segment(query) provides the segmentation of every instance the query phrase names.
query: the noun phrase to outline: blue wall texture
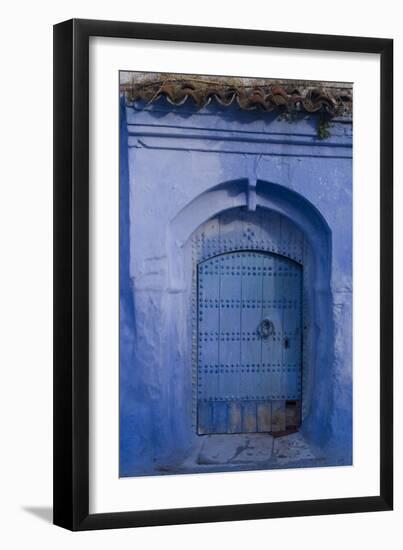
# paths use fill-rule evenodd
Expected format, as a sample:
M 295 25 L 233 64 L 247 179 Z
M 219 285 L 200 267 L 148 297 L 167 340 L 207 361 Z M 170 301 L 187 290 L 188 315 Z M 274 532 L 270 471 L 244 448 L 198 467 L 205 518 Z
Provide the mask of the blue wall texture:
M 195 244 L 205 237 L 214 225 L 211 221 L 223 216 L 242 219 L 251 224 L 257 219 L 275 220 L 270 237 L 272 249 L 289 256 L 300 255 L 304 272 L 303 415 L 301 434 L 312 452 L 310 460 L 294 458 L 286 467 L 352 464 L 352 124 L 349 118 L 332 119 L 329 138 L 318 139 L 318 116 L 299 117 L 291 121 L 279 119 L 277 115 L 212 104 L 199 110 L 188 101 L 180 107 L 173 107 L 163 98 L 152 104 L 128 104 L 122 96 L 120 125 L 120 476 L 131 476 L 235 469 L 231 464 L 203 466 L 197 459 L 204 436 L 197 435 L 195 420 L 195 338 L 193 325 L 195 288 L 194 259 L 202 257 Z M 286 225 L 300 244 L 287 251 L 280 228 Z M 252 249 L 258 245 L 249 239 L 235 246 Z M 283 467 L 268 461 L 255 467 Z

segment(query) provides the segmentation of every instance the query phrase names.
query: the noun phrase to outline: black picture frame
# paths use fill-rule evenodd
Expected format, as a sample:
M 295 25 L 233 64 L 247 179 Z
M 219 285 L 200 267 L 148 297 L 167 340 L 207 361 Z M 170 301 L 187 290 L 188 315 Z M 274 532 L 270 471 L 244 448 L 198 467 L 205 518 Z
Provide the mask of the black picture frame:
M 84 530 L 255 519 L 391 510 L 393 506 L 393 39 L 370 38 L 232 29 L 73 19 L 54 26 L 54 524 L 72 530 Z M 89 39 L 93 36 L 272 47 L 381 54 L 380 190 L 381 228 L 380 289 L 380 490 L 378 495 L 351 498 L 265 503 L 93 514 L 89 512 L 89 240 Z

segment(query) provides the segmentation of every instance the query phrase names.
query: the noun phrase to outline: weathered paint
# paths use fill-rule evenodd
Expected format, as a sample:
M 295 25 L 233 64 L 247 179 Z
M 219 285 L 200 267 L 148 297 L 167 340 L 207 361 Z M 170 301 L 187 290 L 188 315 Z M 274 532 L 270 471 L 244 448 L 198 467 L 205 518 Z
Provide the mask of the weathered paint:
M 270 415 L 266 412 L 263 421 L 263 411 L 271 409 L 271 400 L 300 400 L 301 396 L 302 290 L 301 265 L 278 254 L 239 250 L 214 256 L 198 264 L 197 335 L 197 393 L 198 409 L 201 413 L 201 421 L 198 425 L 198 434 L 272 431 L 267 421 Z M 236 401 L 240 402 L 242 421 L 234 423 L 230 415 Z M 211 408 L 210 423 L 206 423 L 206 407 Z M 258 405 L 262 421 L 258 423 Z M 238 231 L 244 231 L 241 224 Z M 262 238 L 260 246 L 265 244 Z
M 352 133 L 350 120 L 333 122 L 330 139 L 318 140 L 316 117 L 291 123 L 277 120 L 275 115 L 241 111 L 234 106 L 223 109 L 213 105 L 199 110 L 186 104 L 175 109 L 161 98 L 156 104 L 127 106 L 122 97 L 121 115 L 120 267 L 120 476 L 205 471 L 200 461 L 190 461 L 195 449 L 206 436 L 197 433 L 197 265 L 212 255 L 225 253 L 220 243 L 213 243 L 220 217 L 225 218 L 219 234 L 245 250 L 262 250 L 269 253 L 282 255 L 303 265 L 302 435 L 312 448 L 321 448 L 321 461 L 293 461 L 292 466 L 350 464 L 352 433 L 352 241 Z M 252 434 L 270 421 L 280 433 L 286 429 L 287 405 L 280 400 L 268 409 L 265 402 L 239 403 L 224 410 L 207 408 L 199 413 L 200 421 L 229 427 L 226 442 L 242 429 Z M 235 232 L 241 218 L 246 229 L 238 241 Z M 233 470 L 233 463 L 216 466 L 220 470 Z

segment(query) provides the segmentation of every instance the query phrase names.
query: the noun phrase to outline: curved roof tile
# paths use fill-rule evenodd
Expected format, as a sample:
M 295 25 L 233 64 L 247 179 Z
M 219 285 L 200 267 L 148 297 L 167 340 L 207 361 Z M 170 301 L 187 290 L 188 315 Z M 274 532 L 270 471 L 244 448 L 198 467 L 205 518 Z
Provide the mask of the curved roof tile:
M 325 112 L 331 116 L 340 116 L 352 114 L 352 86 L 344 83 L 325 83 L 321 82 L 256 79 L 246 79 L 227 77 L 207 77 L 184 75 L 164 76 L 158 75 L 158 77 L 148 77 L 129 80 L 121 84 L 121 90 L 125 93 L 129 102 L 142 101 L 153 103 L 163 96 L 172 104 L 178 106 L 184 104 L 189 98 L 199 108 L 205 107 L 212 101 L 216 101 L 222 106 L 226 107 L 236 102 L 241 109 L 248 110 L 259 109 L 266 112 L 279 111 L 291 112 L 300 111 L 308 113 Z

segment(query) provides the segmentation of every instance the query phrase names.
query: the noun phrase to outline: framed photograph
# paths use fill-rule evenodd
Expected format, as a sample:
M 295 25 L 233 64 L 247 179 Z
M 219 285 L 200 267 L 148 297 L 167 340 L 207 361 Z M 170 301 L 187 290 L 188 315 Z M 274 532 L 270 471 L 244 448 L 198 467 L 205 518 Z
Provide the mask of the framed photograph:
M 393 41 L 384 39 L 70 19 L 54 27 L 54 523 L 65 528 L 79 530 L 389 510 L 393 507 L 393 278 L 393 173 L 392 163 Z

